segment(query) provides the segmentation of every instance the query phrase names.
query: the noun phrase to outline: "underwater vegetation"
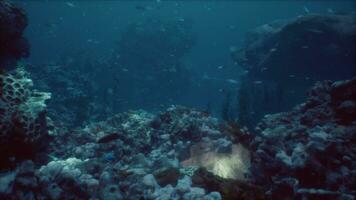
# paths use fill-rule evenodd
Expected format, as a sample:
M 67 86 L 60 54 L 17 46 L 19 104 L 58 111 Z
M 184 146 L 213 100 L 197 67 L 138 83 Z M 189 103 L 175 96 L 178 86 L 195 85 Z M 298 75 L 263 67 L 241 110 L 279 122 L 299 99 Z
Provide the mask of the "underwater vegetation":
M 79 199 L 118 200 L 122 199 L 157 200 L 181 199 L 186 200 L 279 200 L 291 199 L 354 200 L 356 195 L 356 99 L 355 50 L 353 46 L 356 37 L 355 14 L 308 14 L 294 19 L 275 22 L 258 27 L 247 36 L 246 43 L 240 50 L 233 50 L 231 57 L 248 71 L 238 79 L 222 80 L 236 86 L 237 96 L 227 90 L 222 109 L 222 120 L 207 111 L 175 104 L 180 99 L 185 99 L 194 85 L 197 76 L 183 61 L 198 40 L 193 30 L 194 23 L 188 19 L 163 19 L 155 17 L 129 24 L 120 33 L 120 38 L 110 55 L 104 59 L 97 60 L 89 55 L 77 55 L 76 59 L 66 57 L 50 65 L 36 66 L 23 62 L 20 58 L 28 56 L 29 46 L 22 34 L 27 22 L 25 13 L 8 1 L 0 1 L 0 71 L 0 199 L 13 200 L 56 200 Z M 148 12 L 157 8 L 134 6 L 137 11 Z M 307 98 L 295 106 L 293 97 L 303 99 L 303 92 L 307 93 Z M 75 8 L 77 3 L 65 2 L 66 7 Z

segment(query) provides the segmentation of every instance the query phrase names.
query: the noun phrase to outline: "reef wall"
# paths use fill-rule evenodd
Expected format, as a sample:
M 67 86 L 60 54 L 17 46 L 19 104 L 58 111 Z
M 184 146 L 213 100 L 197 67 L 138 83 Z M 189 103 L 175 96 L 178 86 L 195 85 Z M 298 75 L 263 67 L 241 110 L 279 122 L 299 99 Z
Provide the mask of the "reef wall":
M 239 93 L 240 120 L 244 123 L 245 121 L 254 122 L 251 124 L 256 124 L 265 114 L 286 111 L 290 109 L 297 104 L 302 102 L 305 97 L 305 91 L 317 81 L 328 80 L 334 81 L 352 78 L 356 75 L 356 45 L 356 15 L 352 13 L 350 14 L 310 14 L 301 16 L 288 20 L 281 20 L 260 26 L 248 33 L 245 40 L 245 44 L 241 49 L 232 51 L 231 55 L 234 61 L 248 73 L 242 77 L 242 82 Z M 254 126 L 250 124 L 250 129 Z

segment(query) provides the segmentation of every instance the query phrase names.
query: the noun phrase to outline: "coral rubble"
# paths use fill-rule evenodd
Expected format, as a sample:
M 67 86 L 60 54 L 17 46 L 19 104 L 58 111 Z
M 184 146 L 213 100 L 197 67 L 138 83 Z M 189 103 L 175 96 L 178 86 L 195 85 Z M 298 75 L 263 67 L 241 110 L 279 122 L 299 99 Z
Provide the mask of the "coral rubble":
M 253 150 L 252 169 L 252 173 L 257 183 L 267 186 L 270 190 L 273 199 L 300 198 L 337 199 L 352 199 L 355 194 L 355 181 L 356 151 L 355 147 L 356 137 L 356 79 L 334 82 L 328 81 L 320 82 L 313 87 L 310 91 L 308 100 L 304 103 L 296 107 L 293 111 L 289 112 L 270 115 L 266 115 L 257 128 L 258 134 L 251 143 L 251 147 Z
M 234 160 L 239 158 L 235 151 L 217 120 L 203 112 L 183 107 L 172 107 L 164 112 L 154 115 L 141 110 L 119 114 L 105 121 L 89 124 L 82 128 L 77 128 L 71 131 L 54 130 L 51 135 L 56 138 L 50 145 L 48 152 L 52 161 L 36 170 L 35 176 L 38 180 L 36 189 L 30 190 L 33 195 L 43 198 L 58 199 L 66 199 L 70 198 L 81 199 L 93 198 L 108 199 L 221 199 L 220 191 L 216 191 L 211 188 L 207 190 L 193 185 L 192 177 L 199 167 L 206 167 L 201 163 L 194 163 L 190 165 L 182 164 L 187 160 L 199 157 L 194 149 L 203 141 L 210 145 L 205 146 L 204 153 L 217 156 L 221 154 L 231 156 Z M 14 191 L 1 194 L 10 198 L 12 194 L 16 194 L 19 189 L 14 187 L 5 189 Z M 11 173 L 2 175 L 3 180 L 16 180 Z M 231 164 L 238 168 L 243 164 L 239 161 Z M 247 172 L 247 168 L 241 167 L 241 173 Z

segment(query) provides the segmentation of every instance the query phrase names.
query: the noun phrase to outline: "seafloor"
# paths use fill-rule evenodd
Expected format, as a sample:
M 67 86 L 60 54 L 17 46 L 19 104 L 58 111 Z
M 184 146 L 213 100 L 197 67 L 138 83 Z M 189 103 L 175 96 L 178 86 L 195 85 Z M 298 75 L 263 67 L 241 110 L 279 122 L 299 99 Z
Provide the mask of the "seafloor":
M 207 200 L 230 199 L 234 200 L 271 199 L 341 199 L 356 199 L 356 78 L 338 81 L 318 81 L 309 91 L 305 102 L 294 107 L 291 111 L 266 115 L 260 121 L 254 129 L 242 127 L 235 121 L 224 121 L 213 117 L 207 112 L 176 105 L 158 113 L 152 113 L 142 110 L 124 112 L 110 116 L 101 121 L 93 121 L 84 126 L 73 127 L 59 121 L 50 119 L 46 112 L 47 108 L 46 101 L 51 98 L 51 93 L 36 91 L 25 66 L 16 67 L 2 67 L 0 75 L 0 150 L 1 154 L 0 199 L 52 199 L 56 200 L 69 199 L 161 199 L 203 199 Z M 233 53 L 233 58 L 256 68 L 251 68 L 252 73 L 259 74 L 261 68 L 275 66 L 271 70 L 279 71 L 284 63 L 277 65 L 275 59 L 294 53 L 283 39 L 293 36 L 285 33 L 306 34 L 296 27 L 322 24 L 324 33 L 337 34 L 336 40 L 345 45 L 337 48 L 348 49 L 350 44 L 344 42 L 343 34 L 347 34 L 347 39 L 355 39 L 355 15 L 316 15 L 297 19 L 282 27 L 272 26 L 269 33 L 247 45 L 243 51 Z M 16 66 L 16 61 L 29 53 L 28 44 L 21 34 L 26 26 L 26 17 L 22 10 L 15 7 L 11 4 L 0 0 L 0 41 L 2 46 L 0 50 L 0 62 L 2 66 Z M 350 72 L 354 66 L 347 56 L 341 61 L 337 59 L 341 54 L 333 52 L 327 52 L 334 59 L 330 61 L 344 65 L 351 64 Z M 273 43 L 278 43 L 283 50 L 281 53 L 270 50 Z M 307 69 L 301 68 L 297 59 L 291 63 L 302 73 Z M 316 37 L 322 33 L 309 28 L 307 32 Z M 331 72 L 318 73 L 322 79 L 328 79 Z M 283 77 L 273 77 L 283 82 Z M 256 62 L 261 58 L 264 62 Z M 309 58 L 310 63 L 316 63 Z

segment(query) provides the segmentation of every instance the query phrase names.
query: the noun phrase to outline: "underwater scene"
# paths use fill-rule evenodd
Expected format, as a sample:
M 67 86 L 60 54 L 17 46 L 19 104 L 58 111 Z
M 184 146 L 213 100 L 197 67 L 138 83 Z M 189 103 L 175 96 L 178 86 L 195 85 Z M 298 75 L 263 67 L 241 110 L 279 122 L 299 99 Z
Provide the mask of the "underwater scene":
M 356 1 L 348 0 L 176 0 L 0 0 L 0 200 L 313 200 L 356 200 Z

